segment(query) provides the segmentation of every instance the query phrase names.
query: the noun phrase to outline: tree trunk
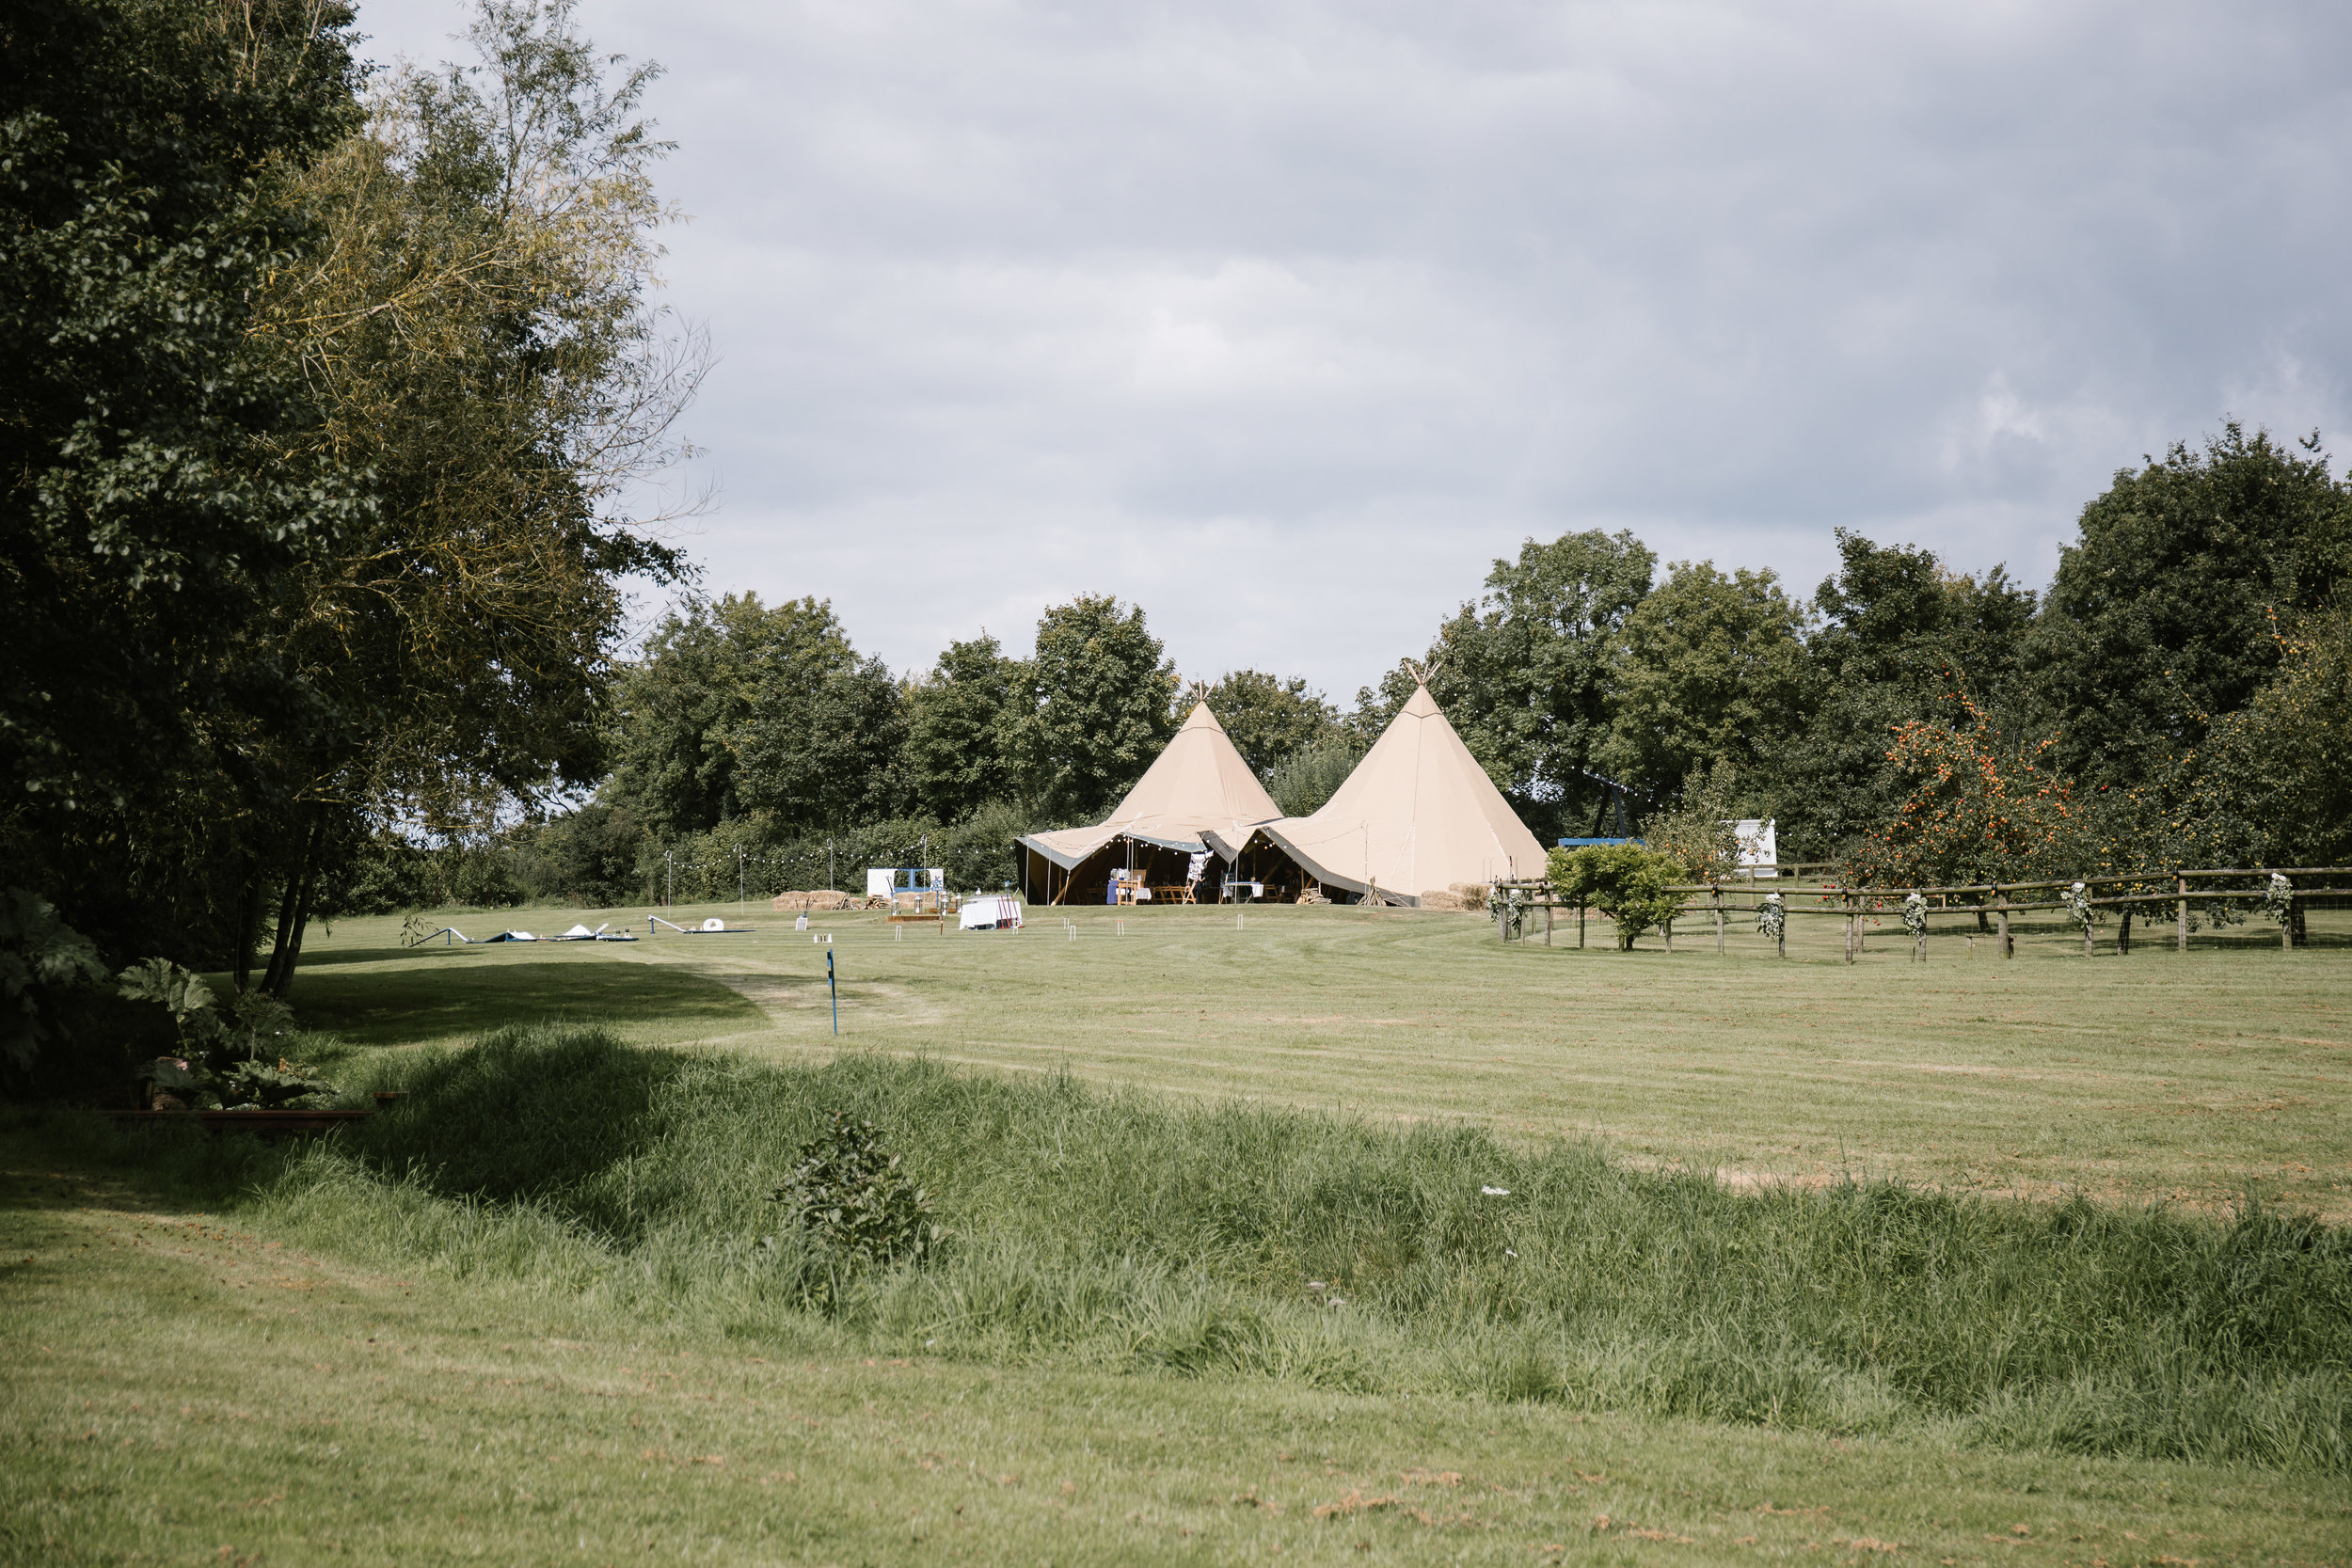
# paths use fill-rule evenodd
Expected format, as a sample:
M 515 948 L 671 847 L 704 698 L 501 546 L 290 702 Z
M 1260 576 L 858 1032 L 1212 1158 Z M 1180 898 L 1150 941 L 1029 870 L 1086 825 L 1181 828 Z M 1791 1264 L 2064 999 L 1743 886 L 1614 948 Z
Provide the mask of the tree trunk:
M 315 889 L 316 870 L 314 856 L 307 856 L 300 885 L 300 895 L 293 926 L 290 946 L 278 970 L 276 987 L 271 993 L 277 1000 L 283 1001 L 289 992 L 309 921 Z
M 246 863 L 236 904 L 232 949 L 232 976 L 235 989 L 242 993 L 250 988 L 257 936 L 262 917 L 262 896 L 259 869 L 248 857 Z
M 271 954 L 261 986 L 265 994 L 278 994 L 278 974 L 289 942 L 294 915 L 298 899 L 299 866 L 285 873 L 281 886 L 278 917 L 272 941 Z
M 289 991 L 312 904 L 320 852 L 326 832 L 324 819 L 316 819 L 302 835 L 300 852 L 287 871 L 272 954 L 262 983 L 263 992 L 281 1002 Z

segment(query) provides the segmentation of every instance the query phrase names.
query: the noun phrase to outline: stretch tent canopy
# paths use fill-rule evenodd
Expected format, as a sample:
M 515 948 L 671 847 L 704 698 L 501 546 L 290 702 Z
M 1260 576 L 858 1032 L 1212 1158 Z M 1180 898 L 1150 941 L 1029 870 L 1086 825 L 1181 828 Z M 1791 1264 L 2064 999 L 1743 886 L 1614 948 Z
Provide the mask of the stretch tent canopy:
M 1321 882 L 1362 895 L 1375 888 L 1388 900 L 1418 907 L 1423 893 L 1446 891 L 1455 884 L 1542 876 L 1546 853 L 1458 736 L 1426 689 L 1421 684 L 1380 738 L 1327 802 L 1311 816 L 1264 823 L 1255 831 Z
M 1214 847 L 1230 860 L 1254 827 L 1281 815 L 1252 769 L 1244 761 L 1205 703 L 1198 703 L 1162 752 L 1102 824 L 1024 836 L 1017 843 L 1065 872 L 1074 873 L 1083 863 L 1121 840 L 1177 853 L 1199 854 Z

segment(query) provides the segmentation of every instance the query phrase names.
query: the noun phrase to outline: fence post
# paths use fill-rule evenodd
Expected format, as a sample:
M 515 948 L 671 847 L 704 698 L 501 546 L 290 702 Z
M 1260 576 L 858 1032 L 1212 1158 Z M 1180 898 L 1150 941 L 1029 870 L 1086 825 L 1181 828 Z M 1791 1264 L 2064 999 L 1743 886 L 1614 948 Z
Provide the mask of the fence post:
M 1668 954 L 1672 954 L 1672 918 L 1668 917 L 1662 924 L 1661 928 L 1664 945 L 1664 949 Z
M 1846 900 L 1848 913 L 1844 925 L 1845 960 L 1850 964 L 1854 963 L 1857 942 L 1856 919 L 1852 898 L 1849 895 Z
M 2288 895 L 2287 905 L 2280 921 L 2280 937 L 2282 953 L 2292 953 L 2296 905 L 2294 895 L 2291 891 Z
M 1552 937 L 1554 906 L 1548 901 L 1544 907 L 1544 945 L 1548 948 L 1552 947 Z
M 2188 950 L 2189 918 L 2189 907 L 2185 897 L 2187 888 L 2186 878 L 2176 874 L 2176 893 L 2180 895 L 2176 904 L 2177 915 L 2177 942 L 2178 951 L 2185 955 Z
M 1714 888 L 1714 916 L 1717 954 L 1721 958 L 1724 953 L 1724 915 L 1723 889 L 1719 885 Z
M 1580 950 L 1585 948 L 1586 922 L 1586 906 L 1581 899 L 1578 907 L 1577 945 Z
M 2009 924 L 2009 899 L 1996 882 L 1994 886 L 1996 913 L 1996 941 L 2002 957 L 2006 959 L 2014 958 L 2014 949 Z

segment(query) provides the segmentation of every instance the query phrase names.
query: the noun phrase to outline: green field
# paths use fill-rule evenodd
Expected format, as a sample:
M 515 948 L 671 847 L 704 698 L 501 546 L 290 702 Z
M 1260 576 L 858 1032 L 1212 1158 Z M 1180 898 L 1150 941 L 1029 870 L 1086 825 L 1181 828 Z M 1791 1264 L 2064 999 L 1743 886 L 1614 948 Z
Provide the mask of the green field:
M 2005 963 L 1987 941 L 1936 936 L 1927 966 L 1910 963 L 1899 927 L 1845 965 L 1836 920 L 1794 921 L 1786 962 L 1751 931 L 1732 931 L 1719 958 L 1710 931 L 1680 933 L 1672 956 L 1649 937 L 1634 954 L 1496 941 L 1491 924 L 1465 915 L 1332 909 L 1230 910 L 1041 911 L 1022 933 L 946 936 L 866 915 L 818 916 L 800 934 L 789 917 L 717 906 L 674 911 L 681 925 L 722 914 L 752 933 L 599 944 L 398 948 L 398 921 L 355 921 L 312 942 L 295 1000 L 307 1019 L 371 1046 L 459 1040 L 489 1023 L 558 1016 L 616 1024 L 647 1041 L 710 1043 L 793 1060 L 834 1048 L 819 935 L 834 939 L 844 1040 L 867 1048 L 1203 1096 L 1239 1096 L 1391 1119 L 1461 1118 L 1516 1136 L 1596 1135 L 1628 1159 L 1720 1169 L 1732 1180 L 1888 1175 L 1961 1189 L 2226 1206 L 2249 1193 L 2341 1222 L 2352 1218 L 2352 944 L 2282 953 L 2266 925 L 2178 956 L 2168 942 L 2090 958 L 2055 926 L 2027 937 Z M 570 912 L 514 921 L 562 929 Z M 2352 915 L 2313 916 L 2325 938 Z M 643 932 L 644 911 L 609 911 Z M 479 937 L 498 921 L 455 918 Z
M 757 910 L 752 934 L 598 944 L 402 949 L 395 919 L 314 933 L 294 1000 L 338 1079 L 407 1090 L 395 1112 L 310 1149 L 106 1131 L 79 1117 L 18 1112 L 2 1127 L 0 1550 L 8 1561 L 1236 1561 L 1873 1560 L 2103 1565 L 2352 1561 L 2344 1427 L 2352 1312 L 2342 1233 L 2233 1215 L 2247 1199 L 2342 1223 L 2352 1207 L 2346 1061 L 2352 949 L 2233 942 L 2090 958 L 2054 929 L 2008 964 L 1940 936 L 1924 969 L 1882 936 L 1850 968 L 1821 921 L 1775 961 L 1751 933 L 1678 932 L 1676 954 L 1501 944 L 1482 920 L 1414 911 L 1086 909 L 970 938 L 818 916 L 843 979 L 837 1054 L 818 943 Z M 830 1105 L 854 1106 L 889 1128 L 961 1238 L 945 1266 L 871 1280 L 816 1312 L 749 1242 L 794 1140 Z

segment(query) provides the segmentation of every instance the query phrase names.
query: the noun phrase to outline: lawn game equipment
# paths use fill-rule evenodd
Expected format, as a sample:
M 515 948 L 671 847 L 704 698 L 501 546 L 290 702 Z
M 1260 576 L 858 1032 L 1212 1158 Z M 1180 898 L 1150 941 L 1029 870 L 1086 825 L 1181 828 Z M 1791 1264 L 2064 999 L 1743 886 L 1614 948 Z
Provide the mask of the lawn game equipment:
M 695 927 L 681 926 L 658 916 L 649 916 L 648 935 L 654 926 L 663 926 L 681 935 L 692 936 L 721 934 L 748 934 L 756 928 L 746 927 L 728 927 L 721 917 L 711 917 Z

